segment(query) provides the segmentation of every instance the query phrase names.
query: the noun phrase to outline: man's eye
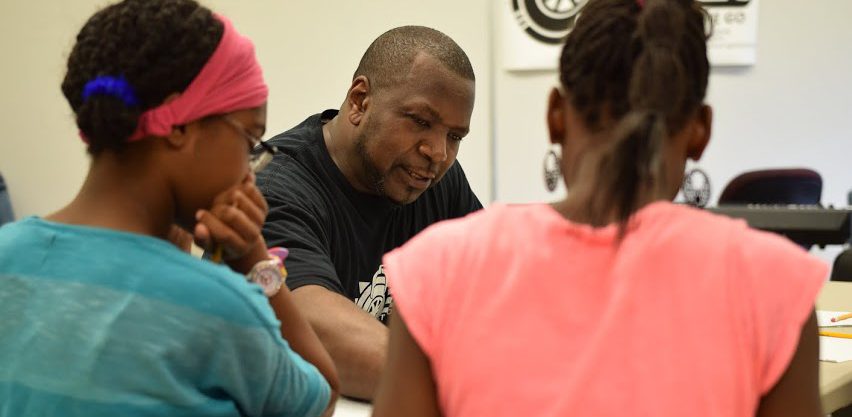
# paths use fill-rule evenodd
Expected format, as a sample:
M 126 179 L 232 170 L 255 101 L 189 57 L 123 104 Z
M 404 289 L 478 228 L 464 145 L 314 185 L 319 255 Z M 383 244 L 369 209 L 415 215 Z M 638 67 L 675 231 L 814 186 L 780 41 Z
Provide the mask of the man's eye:
M 410 116 L 410 117 L 414 122 L 420 126 L 425 128 L 429 128 L 431 124 L 427 121 L 416 116 Z

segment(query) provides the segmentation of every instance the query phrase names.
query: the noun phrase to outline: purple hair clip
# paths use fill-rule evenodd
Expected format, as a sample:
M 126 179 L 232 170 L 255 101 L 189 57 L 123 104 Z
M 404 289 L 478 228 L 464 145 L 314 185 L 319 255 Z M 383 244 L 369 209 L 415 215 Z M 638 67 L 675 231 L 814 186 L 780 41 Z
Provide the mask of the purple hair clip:
M 640 8 L 644 8 L 645 4 L 645 0 L 636 0 L 638 5 L 639 5 Z
M 132 87 L 123 76 L 118 77 L 108 76 L 99 76 L 85 84 L 82 95 L 84 103 L 93 95 L 103 95 L 115 97 L 123 101 L 126 106 L 131 107 L 138 106 L 139 102 L 134 92 Z

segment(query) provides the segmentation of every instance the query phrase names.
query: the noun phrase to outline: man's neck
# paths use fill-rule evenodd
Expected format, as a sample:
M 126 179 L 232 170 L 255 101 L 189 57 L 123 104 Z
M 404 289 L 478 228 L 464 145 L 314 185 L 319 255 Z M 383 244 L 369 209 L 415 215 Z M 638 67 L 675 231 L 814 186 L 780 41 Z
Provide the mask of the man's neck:
M 363 170 L 359 161 L 355 141 L 353 137 L 354 131 L 349 127 L 340 122 L 339 114 L 322 126 L 324 142 L 333 162 L 341 172 L 348 182 L 356 191 L 367 194 L 374 194 L 376 193 L 359 179 Z

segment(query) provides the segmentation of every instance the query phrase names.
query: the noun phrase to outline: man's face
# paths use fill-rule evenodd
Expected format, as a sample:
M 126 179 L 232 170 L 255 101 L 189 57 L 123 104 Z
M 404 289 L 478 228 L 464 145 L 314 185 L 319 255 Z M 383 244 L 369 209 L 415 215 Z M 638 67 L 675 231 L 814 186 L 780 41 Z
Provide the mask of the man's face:
M 475 94 L 474 82 L 458 76 L 430 55 L 421 53 L 416 58 L 409 72 L 398 85 L 385 87 L 370 94 L 365 101 L 363 119 L 356 131 L 357 158 L 361 165 L 359 181 L 367 188 L 398 204 L 407 204 L 413 202 L 425 191 L 439 181 L 455 161 L 462 138 L 468 133 Z

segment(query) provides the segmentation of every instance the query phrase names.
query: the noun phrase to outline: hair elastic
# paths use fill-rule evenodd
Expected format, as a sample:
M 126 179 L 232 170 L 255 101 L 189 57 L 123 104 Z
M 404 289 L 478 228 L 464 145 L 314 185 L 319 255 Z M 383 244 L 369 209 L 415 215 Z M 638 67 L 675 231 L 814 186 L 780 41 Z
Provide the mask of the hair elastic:
M 132 87 L 126 79 L 122 76 L 117 77 L 102 75 L 86 83 L 83 90 L 82 98 L 85 103 L 92 95 L 103 95 L 115 97 L 123 101 L 126 106 L 131 107 L 139 106 L 139 101 L 136 96 Z

